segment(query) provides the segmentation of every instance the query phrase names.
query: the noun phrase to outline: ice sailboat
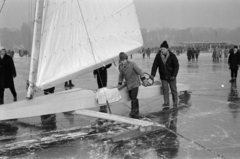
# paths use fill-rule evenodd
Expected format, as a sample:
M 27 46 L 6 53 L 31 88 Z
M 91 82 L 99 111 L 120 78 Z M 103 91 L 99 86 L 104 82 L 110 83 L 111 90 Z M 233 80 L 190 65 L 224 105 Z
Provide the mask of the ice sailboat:
M 96 94 L 95 91 L 78 88 L 67 91 L 61 92 L 46 96 L 34 97 L 34 90 L 43 90 L 65 82 L 92 71 L 107 64 L 118 61 L 118 56 L 120 52 L 125 52 L 129 55 L 136 53 L 143 45 L 143 41 L 137 16 L 133 0 L 106 0 L 102 1 L 98 0 L 36 0 L 36 9 L 34 25 L 34 31 L 31 58 L 31 63 L 29 77 L 29 84 L 27 96 L 28 99 L 0 106 L 0 120 L 4 120 L 16 118 L 23 118 L 70 111 L 77 110 L 82 110 L 91 108 L 101 106 L 95 99 Z M 161 95 L 161 85 L 157 83 L 150 87 L 140 87 L 138 99 Z M 120 91 L 121 98 L 118 102 L 124 102 L 129 100 L 126 88 Z M 178 87 L 181 90 L 186 90 L 185 84 Z

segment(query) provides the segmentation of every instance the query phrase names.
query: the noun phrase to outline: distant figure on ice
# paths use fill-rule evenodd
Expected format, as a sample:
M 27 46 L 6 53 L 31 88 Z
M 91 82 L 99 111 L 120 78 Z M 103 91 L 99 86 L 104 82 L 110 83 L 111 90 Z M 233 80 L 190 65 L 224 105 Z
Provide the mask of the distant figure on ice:
M 145 55 L 146 53 L 144 48 L 143 47 L 142 52 L 143 59 L 145 59 Z
M 17 101 L 17 94 L 14 86 L 14 82 L 13 78 L 15 78 L 17 76 L 15 66 L 12 57 L 6 54 L 7 50 L 3 48 L 0 52 L 0 105 L 3 104 L 4 104 L 4 92 L 5 88 L 9 88 L 13 96 L 13 101 Z
M 98 79 L 97 80 L 98 87 L 99 89 L 107 86 L 107 69 L 111 67 L 112 65 L 113 64 L 109 64 L 105 66 L 104 66 L 93 71 L 94 78 Z M 105 106 L 100 106 L 99 112 L 107 113 L 107 107 Z
M 217 61 L 218 63 L 220 55 L 220 51 L 218 47 L 215 47 L 213 51 L 212 57 L 213 59 L 213 61 Z
M 224 58 L 228 58 L 229 50 L 227 47 L 224 49 Z
M 163 88 L 164 102 L 163 107 L 168 107 L 168 109 L 170 105 L 169 102 L 169 85 L 171 90 L 173 102 L 173 107 L 177 108 L 178 98 L 177 87 L 177 83 L 176 79 L 179 69 L 179 65 L 178 60 L 175 54 L 171 52 L 168 48 L 169 48 L 167 41 L 164 41 L 160 46 L 160 50 L 157 54 L 154 60 L 151 73 L 151 78 L 154 78 L 156 74 L 157 69 L 158 69 Z
M 240 53 L 237 46 L 234 46 L 233 50 L 230 51 L 230 54 L 228 60 L 229 68 L 231 71 L 231 80 L 228 82 L 236 82 L 238 71 L 238 69 L 240 65 Z
M 146 53 L 148 58 L 150 59 L 150 56 L 151 52 L 150 48 L 147 48 Z
M 196 61 L 198 61 L 198 58 L 200 53 L 200 49 L 198 48 L 196 48 Z
M 189 46 L 189 48 L 187 52 L 187 57 L 189 62 L 190 62 L 192 58 L 192 53 L 193 55 L 192 50 Z
M 196 54 L 196 50 L 193 46 L 192 51 L 192 61 L 195 61 Z

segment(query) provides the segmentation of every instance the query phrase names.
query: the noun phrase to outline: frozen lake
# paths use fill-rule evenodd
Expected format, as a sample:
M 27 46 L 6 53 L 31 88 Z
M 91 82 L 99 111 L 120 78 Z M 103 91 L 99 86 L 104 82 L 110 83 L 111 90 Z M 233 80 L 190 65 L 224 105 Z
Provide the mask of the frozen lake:
M 56 128 L 46 130 L 41 127 L 40 117 L 24 119 L 19 119 L 10 129 L 15 131 L 3 133 L 0 139 L 0 153 L 2 157 L 11 158 L 76 158 L 80 159 L 93 158 L 113 158 L 136 159 L 142 158 L 147 159 L 158 159 L 162 158 L 183 159 L 188 158 L 195 159 L 200 159 L 204 158 L 209 159 L 224 158 L 237 159 L 240 155 L 240 139 L 239 135 L 240 129 L 239 118 L 240 104 L 240 100 L 237 87 L 239 80 L 234 84 L 229 83 L 230 77 L 230 71 L 228 68 L 227 59 L 223 59 L 219 62 L 213 62 L 210 53 L 200 53 L 198 62 L 188 62 L 186 54 L 178 56 L 180 67 L 179 73 L 177 79 L 178 83 L 186 84 L 190 86 L 191 98 L 188 102 L 181 106 L 177 112 L 157 112 L 162 110 L 163 97 L 158 97 L 140 101 L 141 113 L 151 119 L 166 125 L 166 129 L 130 140 L 116 143 L 111 143 L 103 139 L 116 135 L 121 132 L 125 132 L 131 130 L 133 126 L 111 122 L 107 122 L 101 127 L 97 126 L 96 119 L 92 118 L 68 114 L 57 114 Z M 30 59 L 25 57 L 21 58 L 14 58 L 17 74 L 15 81 L 16 90 L 18 94 L 18 100 L 25 99 L 26 93 L 26 81 L 28 77 L 28 67 L 30 63 Z M 73 80 L 75 87 L 91 89 L 97 89 L 97 83 L 92 73 L 90 73 Z M 150 73 L 153 60 L 156 54 L 152 54 L 150 59 L 143 59 L 141 54 L 133 55 L 133 60 L 146 72 Z M 111 67 L 108 71 L 108 86 L 117 85 L 118 74 L 115 68 Z M 113 106 L 114 107 L 126 107 L 120 112 L 128 116 L 130 103 Z M 5 103 L 11 103 L 13 98 L 9 90 L 5 90 Z M 56 92 L 64 90 L 64 84 L 56 86 Z M 43 95 L 43 92 L 37 92 L 35 96 Z

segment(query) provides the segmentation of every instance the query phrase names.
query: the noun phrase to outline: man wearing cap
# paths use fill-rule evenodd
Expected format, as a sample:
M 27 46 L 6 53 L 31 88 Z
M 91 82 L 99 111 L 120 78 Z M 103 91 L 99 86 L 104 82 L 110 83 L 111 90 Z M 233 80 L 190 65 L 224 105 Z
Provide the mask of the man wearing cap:
M 133 62 L 132 61 L 128 61 L 128 56 L 123 52 L 122 51 L 119 55 L 120 62 L 119 69 L 120 74 L 119 75 L 119 80 L 118 84 L 121 85 L 123 84 L 123 80 L 125 79 L 127 88 L 128 90 L 129 96 L 131 100 L 131 108 L 130 117 L 135 118 L 139 118 L 139 103 L 137 97 L 138 93 L 138 89 L 141 84 L 140 82 L 139 75 L 143 83 L 143 85 L 147 86 L 148 84 L 148 82 L 144 76 L 144 74 L 142 70 Z
M 157 54 L 154 60 L 151 73 L 151 77 L 154 78 L 156 74 L 157 69 L 158 69 L 163 88 L 164 102 L 163 107 L 168 107 L 170 106 L 169 101 L 169 85 L 171 90 L 173 102 L 173 107 L 177 107 L 178 99 L 177 89 L 176 82 L 177 84 L 176 79 L 179 69 L 179 65 L 178 60 L 175 54 L 171 52 L 168 48 L 169 48 L 167 41 L 164 41 L 160 46 L 160 50 Z
M 17 94 L 15 90 L 13 78 L 17 77 L 16 76 L 16 72 L 13 60 L 10 56 L 6 54 L 7 50 L 3 48 L 0 52 L 0 105 L 3 104 L 4 104 L 4 89 L 6 88 L 10 88 L 11 93 L 12 92 L 14 99 L 14 101 L 17 101 Z

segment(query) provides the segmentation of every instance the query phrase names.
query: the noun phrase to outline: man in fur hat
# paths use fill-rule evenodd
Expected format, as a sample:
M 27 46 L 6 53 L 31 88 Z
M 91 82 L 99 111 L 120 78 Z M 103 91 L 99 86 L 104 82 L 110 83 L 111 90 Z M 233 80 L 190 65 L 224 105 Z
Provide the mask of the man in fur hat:
M 119 71 L 120 72 L 119 76 L 119 80 L 118 84 L 121 85 L 123 84 L 123 80 L 125 79 L 127 88 L 128 90 L 129 96 L 131 100 L 131 110 L 130 117 L 135 118 L 139 118 L 139 102 L 137 97 L 138 93 L 139 86 L 141 85 L 139 77 L 140 75 L 141 80 L 145 86 L 149 85 L 148 81 L 147 80 L 144 75 L 143 71 L 133 62 L 132 61 L 128 61 L 128 56 L 123 52 L 122 51 L 119 55 L 120 62 Z
M 177 85 L 176 79 L 179 69 L 179 65 L 178 60 L 175 54 L 171 52 L 168 48 L 169 48 L 167 41 L 164 41 L 160 46 L 160 50 L 157 54 L 152 65 L 151 78 L 154 78 L 156 74 L 157 69 L 158 69 L 163 88 L 164 102 L 163 107 L 168 107 L 168 109 L 170 105 L 169 102 L 169 85 L 172 93 L 173 105 L 175 107 L 177 107 L 178 99 L 177 88 L 176 83 Z

